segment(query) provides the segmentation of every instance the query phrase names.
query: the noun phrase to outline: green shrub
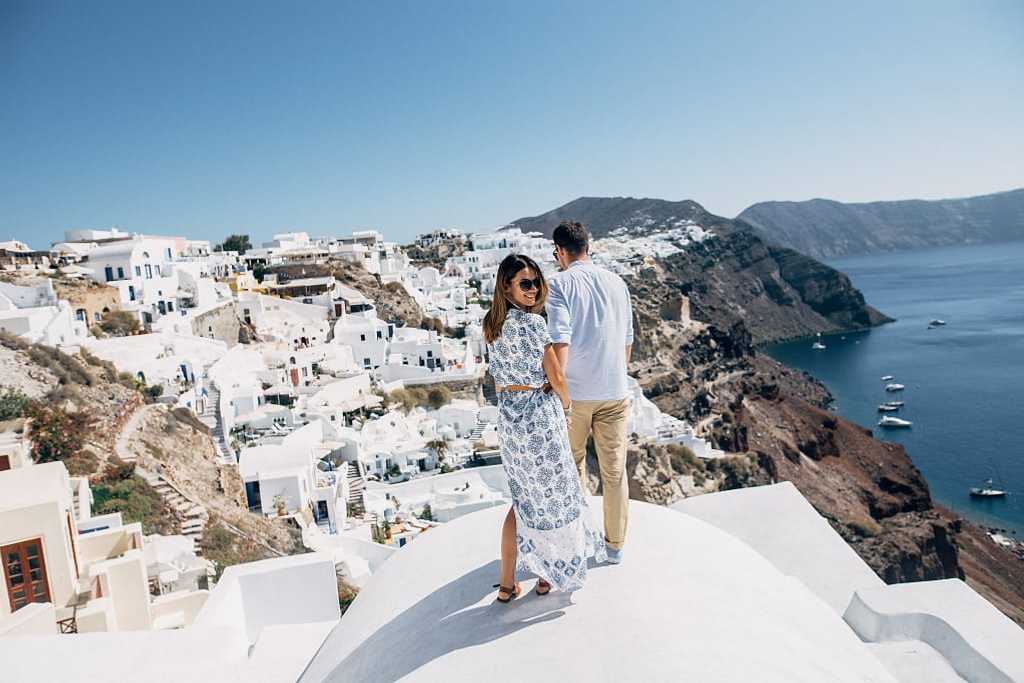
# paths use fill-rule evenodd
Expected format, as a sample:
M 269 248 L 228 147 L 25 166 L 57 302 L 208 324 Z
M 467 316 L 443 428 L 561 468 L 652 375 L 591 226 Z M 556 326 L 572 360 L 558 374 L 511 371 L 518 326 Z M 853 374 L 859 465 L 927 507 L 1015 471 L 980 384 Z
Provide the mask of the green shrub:
M 32 361 L 38 365 L 46 368 L 56 376 L 60 384 L 76 384 L 91 386 L 94 381 L 92 374 L 88 371 L 87 367 L 72 357 L 55 348 L 43 345 L 38 344 L 30 346 L 27 351 Z
M 57 406 L 51 406 L 38 401 L 31 401 L 27 407 L 26 412 L 27 416 L 32 418 L 31 428 L 32 452 L 34 459 L 38 462 L 62 461 L 75 457 L 81 452 L 94 422 L 93 416 L 86 410 L 71 412 Z
M 437 410 L 451 401 L 451 392 L 449 388 L 444 386 L 439 386 L 430 389 L 428 393 L 428 402 L 431 407 Z
M 880 525 L 872 519 L 867 518 L 850 521 L 849 525 L 852 530 L 860 536 L 866 538 L 874 537 L 881 533 L 882 529 Z
M 177 528 L 177 521 L 159 493 L 143 479 L 137 475 L 133 464 L 126 463 L 114 458 L 108 466 L 103 475 L 92 487 L 95 514 L 121 513 L 126 523 L 141 522 L 145 533 L 174 533 Z
M 673 470 L 677 474 L 686 474 L 696 471 L 705 472 L 705 465 L 692 451 L 689 447 L 681 444 L 670 444 L 667 448 L 670 464 Z
M 100 326 L 103 331 L 114 336 L 125 336 L 136 334 L 140 329 L 139 319 L 132 313 L 128 311 L 116 310 L 114 311 L 108 311 L 103 314 Z
M 26 350 L 31 346 L 28 342 L 20 337 L 12 333 L 5 330 L 0 330 L 0 345 L 15 351 L 22 350 Z
M 716 459 L 710 461 L 714 469 L 723 475 L 722 491 L 747 487 L 753 483 L 757 468 L 755 460 L 751 457 L 743 454 L 738 454 Z
M 425 389 L 418 387 L 408 387 L 410 388 L 398 389 L 388 394 L 387 398 L 388 406 L 398 404 L 404 413 L 408 413 L 413 409 L 419 406 L 426 405 L 429 400 L 429 394 Z
M 8 387 L 0 396 L 0 421 L 5 420 L 22 417 L 30 402 L 29 397 L 21 391 L 12 387 Z

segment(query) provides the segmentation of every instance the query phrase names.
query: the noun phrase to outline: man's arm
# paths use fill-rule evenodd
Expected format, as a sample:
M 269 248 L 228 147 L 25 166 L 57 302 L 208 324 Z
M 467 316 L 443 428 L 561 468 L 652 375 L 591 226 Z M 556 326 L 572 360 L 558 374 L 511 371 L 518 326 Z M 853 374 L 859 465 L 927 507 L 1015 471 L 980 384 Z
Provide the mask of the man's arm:
M 565 343 L 556 343 L 552 345 L 560 365 L 563 369 L 566 367 L 567 363 L 569 348 L 569 344 Z
M 552 280 L 549 286 L 549 293 L 545 305 L 548 327 L 552 342 L 556 348 L 560 345 L 566 347 L 571 343 L 572 333 L 570 312 L 564 295 L 557 281 Z
M 634 340 L 633 313 L 630 296 L 628 288 L 624 284 L 626 295 L 628 321 L 627 326 L 625 342 L 625 360 L 628 372 L 628 365 L 630 360 L 632 348 Z

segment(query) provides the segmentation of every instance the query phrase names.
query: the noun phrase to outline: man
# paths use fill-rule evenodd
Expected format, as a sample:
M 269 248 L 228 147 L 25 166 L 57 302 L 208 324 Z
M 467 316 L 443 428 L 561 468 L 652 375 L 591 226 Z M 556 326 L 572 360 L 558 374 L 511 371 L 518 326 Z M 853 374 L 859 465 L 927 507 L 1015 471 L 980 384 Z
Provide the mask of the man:
M 565 221 L 555 228 L 552 238 L 555 244 L 554 254 L 562 272 L 551 278 L 546 306 L 549 329 L 556 353 L 565 369 L 571 401 L 569 440 L 583 485 L 586 489 L 586 446 L 589 435 L 593 434 L 603 491 L 605 536 L 611 563 L 621 563 L 628 516 L 628 481 L 625 470 L 626 456 L 626 422 L 630 409 L 626 371 L 633 341 L 632 310 L 627 286 L 619 276 L 594 264 L 589 258 L 589 237 L 582 223 Z

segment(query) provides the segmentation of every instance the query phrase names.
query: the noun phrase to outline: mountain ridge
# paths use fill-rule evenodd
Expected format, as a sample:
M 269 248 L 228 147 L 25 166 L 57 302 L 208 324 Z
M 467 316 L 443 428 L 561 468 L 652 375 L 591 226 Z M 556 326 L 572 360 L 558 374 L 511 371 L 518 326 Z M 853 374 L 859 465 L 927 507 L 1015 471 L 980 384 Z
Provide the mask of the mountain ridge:
M 849 203 L 823 198 L 800 201 L 766 201 L 753 204 L 738 215 L 735 220 L 746 225 L 764 239 L 817 258 L 831 258 L 894 250 L 1024 240 L 1024 188 L 968 197 L 932 200 L 914 199 Z

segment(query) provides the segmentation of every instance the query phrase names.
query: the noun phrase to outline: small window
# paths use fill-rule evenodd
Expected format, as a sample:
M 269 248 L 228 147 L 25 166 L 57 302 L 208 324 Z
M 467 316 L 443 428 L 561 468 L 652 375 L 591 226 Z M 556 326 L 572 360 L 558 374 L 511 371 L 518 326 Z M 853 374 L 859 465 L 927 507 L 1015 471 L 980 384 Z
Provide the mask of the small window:
M 117 275 L 119 280 L 124 279 L 124 271 L 123 267 L 118 267 L 117 270 Z
M 369 357 L 365 357 L 367 358 L 364 358 L 364 367 L 366 368 L 370 368 L 371 366 L 371 360 Z
M 152 266 L 149 264 L 145 264 L 145 277 L 148 279 L 152 279 Z
M 382 331 L 378 330 L 376 333 L 377 337 L 377 339 L 381 339 L 383 338 L 383 334 Z
M 166 257 L 168 261 L 172 260 L 172 252 L 171 248 L 166 248 Z
M 113 272 L 113 268 L 108 266 L 104 268 L 105 278 L 107 282 L 113 281 L 114 277 Z
M 365 334 L 360 334 L 360 341 L 366 341 L 366 337 Z
M 139 266 L 134 266 L 134 273 L 136 277 L 141 277 L 141 267 Z
M 432 358 L 432 351 L 430 350 L 427 351 L 427 356 L 428 358 Z

